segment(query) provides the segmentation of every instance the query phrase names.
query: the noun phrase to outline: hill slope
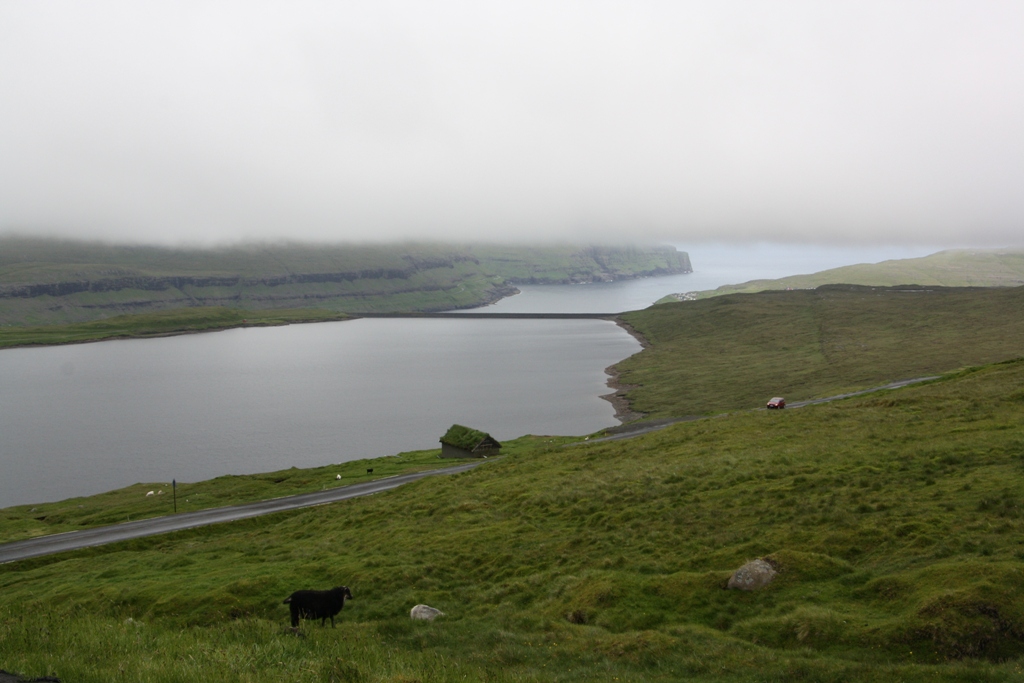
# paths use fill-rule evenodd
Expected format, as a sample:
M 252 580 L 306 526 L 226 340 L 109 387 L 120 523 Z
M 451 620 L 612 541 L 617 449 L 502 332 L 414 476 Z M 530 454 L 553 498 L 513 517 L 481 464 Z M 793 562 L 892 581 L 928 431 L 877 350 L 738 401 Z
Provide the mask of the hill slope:
M 809 289 L 828 284 L 853 284 L 869 286 L 893 286 L 909 284 L 954 287 L 1014 287 L 1024 285 L 1024 249 L 1001 249 L 997 250 L 947 250 L 921 258 L 892 260 L 874 264 L 860 264 L 831 269 L 811 274 L 796 275 L 772 280 L 755 280 L 744 283 L 725 285 L 714 290 L 675 295 L 662 299 L 659 303 L 675 300 L 690 300 L 735 293 L 751 293 L 768 290 Z
M 962 366 L 989 363 L 1024 354 L 1024 288 L 869 287 L 830 285 L 813 290 L 726 295 L 698 301 L 667 303 L 621 316 L 654 347 L 616 365 L 621 384 L 634 387 L 625 393 L 635 411 L 656 416 L 681 416 L 763 406 L 771 396 L 782 396 L 791 401 L 831 395 L 905 379 L 939 373 Z
M 0 324 L 47 324 L 88 321 L 111 316 L 185 307 L 212 306 L 252 309 L 316 308 L 339 312 L 447 310 L 482 305 L 516 292 L 516 283 L 588 282 L 690 271 L 689 256 L 670 247 L 445 245 L 441 244 L 367 245 L 265 245 L 203 250 L 119 246 L 91 243 L 10 238 L 0 238 Z
M 0 566 L 0 668 L 79 681 L 626 681 L 1018 681 L 1024 669 L 1024 358 L 959 371 L 927 384 L 791 411 L 748 410 L 676 425 L 626 441 L 570 445 L 547 437 L 523 438 L 505 456 L 454 478 L 429 480 L 364 499 Z M 790 379 L 798 395 L 830 393 L 822 388 L 969 364 L 972 355 L 1019 356 L 1022 288 L 983 289 L 823 287 L 818 290 L 737 295 L 650 309 L 627 316 L 653 346 L 628 361 L 647 384 L 636 391 L 657 412 L 681 414 L 694 404 L 676 390 L 701 380 L 727 410 L 765 398 L 757 384 Z M 59 529 L 148 511 L 156 502 L 134 489 L 64 504 L 1 511 L 0 536 L 18 536 L 52 523 Z M 322 588 L 346 584 L 355 595 L 332 630 L 305 621 L 300 638 L 290 631 L 284 597 L 298 588 Z M 193 489 L 203 500 L 320 485 L 331 469 L 209 481 Z M 754 557 L 766 558 L 780 572 L 772 585 L 753 593 L 724 590 L 730 572 Z M 448 615 L 433 623 L 411 622 L 408 609 L 419 602 L 440 608 Z M 705 367 L 706 378 L 671 374 Z M 350 463 L 349 476 L 363 476 L 364 468 Z
M 66 680 L 379 681 L 529 680 L 868 681 L 1000 681 L 1019 676 L 1024 646 L 1024 507 L 1024 361 L 967 371 L 936 383 L 839 403 L 777 412 L 759 411 L 677 425 L 632 441 L 559 448 L 536 446 L 451 479 L 426 481 L 371 498 L 0 567 L 2 666 L 37 675 L 55 672 Z M 289 633 L 283 597 L 297 588 L 343 584 L 355 594 L 334 630 L 306 623 L 304 639 Z M 759 555 L 776 564 L 780 578 L 760 593 L 723 590 L 730 571 Z M 449 615 L 432 624 L 410 622 L 407 610 L 417 602 L 439 607 Z

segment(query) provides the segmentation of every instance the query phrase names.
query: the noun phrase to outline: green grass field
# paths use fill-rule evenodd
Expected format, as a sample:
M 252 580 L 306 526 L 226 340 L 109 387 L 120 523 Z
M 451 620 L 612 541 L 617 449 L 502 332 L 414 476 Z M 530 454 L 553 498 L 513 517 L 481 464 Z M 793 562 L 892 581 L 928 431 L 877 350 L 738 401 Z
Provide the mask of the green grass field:
M 465 680 L 1003 681 L 1020 677 L 1024 646 L 1024 426 L 1024 362 L 1017 361 L 960 373 L 924 386 L 793 411 L 754 411 L 674 426 L 636 440 L 569 447 L 539 443 L 466 474 L 427 480 L 371 498 L 0 566 L 0 660 L 7 669 L 79 681 L 292 680 L 438 681 Z M 343 584 L 355 594 L 334 630 L 306 623 L 301 638 L 289 632 L 283 598 L 296 588 Z M 724 591 L 730 571 L 758 555 L 772 558 L 782 569 L 778 580 L 760 593 Z M 434 623 L 411 623 L 407 610 L 417 602 L 437 606 L 449 615 Z
M 993 249 L 989 250 L 947 250 L 921 258 L 890 260 L 875 264 L 859 264 L 830 269 L 811 274 L 803 274 L 770 280 L 755 280 L 744 283 L 725 285 L 719 288 L 695 293 L 697 299 L 736 293 L 752 293 L 769 290 L 811 289 L 828 284 L 855 284 L 869 286 L 894 286 L 910 284 L 952 287 L 1015 287 L 1024 285 L 1024 249 Z
M 241 327 L 271 326 L 299 323 L 337 321 L 348 319 L 348 315 L 316 309 L 262 310 L 257 311 L 219 307 L 196 307 L 114 317 L 91 322 L 30 327 L 0 327 L 0 348 L 39 345 L 50 345 L 99 341 L 109 339 L 163 336 Z
M 189 512 L 318 491 L 403 474 L 447 467 L 460 462 L 440 457 L 440 448 L 328 465 L 316 468 L 290 468 L 285 470 L 248 475 L 227 475 L 204 481 L 176 483 L 177 512 Z M 51 502 L 29 504 L 0 509 L 0 543 L 172 514 L 175 503 L 171 482 L 141 482 L 131 486 L 96 495 Z M 535 449 L 538 444 L 564 444 L 579 441 L 578 437 L 524 437 L 502 443 L 501 454 L 511 455 Z M 149 491 L 160 492 L 147 497 Z
M 743 371 L 725 372 L 717 384 L 727 414 L 679 424 L 629 440 L 601 444 L 531 436 L 511 443 L 505 456 L 461 475 L 428 479 L 371 497 L 0 566 L 0 668 L 70 681 L 794 681 L 1024 681 L 1024 361 L 1019 350 L 1020 292 L 1014 290 L 905 292 L 835 288 L 820 291 L 745 295 L 652 309 L 629 317 L 654 345 L 629 361 L 636 372 L 656 368 L 638 394 L 671 415 L 688 407 L 670 373 L 677 366 L 711 365 L 732 354 Z M 160 512 L 139 486 L 61 503 L 7 509 L 0 514 L 0 538 L 12 539 Z M 364 462 L 188 484 L 188 499 L 205 506 L 297 492 L 365 478 Z M 943 365 L 941 380 L 797 410 L 751 410 L 773 393 L 758 390 L 782 364 L 805 383 L 791 388 L 809 396 Z M 290 631 L 284 597 L 299 588 L 322 588 L 348 584 L 354 595 L 333 629 L 305 621 L 299 636 Z M 753 594 L 723 589 L 731 571 L 754 557 L 767 557 L 780 569 L 776 582 Z M 442 463 L 426 452 L 373 461 L 375 474 Z M 422 602 L 447 613 L 434 623 L 411 622 L 407 611 Z M 869 349 L 849 351 L 824 344 L 854 330 Z M 989 361 L 973 361 L 965 330 L 974 330 Z M 780 330 L 802 340 L 779 345 Z M 887 356 L 890 365 L 862 374 Z
M 686 416 L 762 406 L 774 395 L 792 401 L 821 397 L 1024 355 L 1024 287 L 981 289 L 833 286 L 815 290 L 728 295 L 699 301 L 668 303 L 624 315 L 623 319 L 652 343 L 654 347 L 617 364 L 622 384 L 636 386 L 627 393 L 635 410 L 654 416 Z

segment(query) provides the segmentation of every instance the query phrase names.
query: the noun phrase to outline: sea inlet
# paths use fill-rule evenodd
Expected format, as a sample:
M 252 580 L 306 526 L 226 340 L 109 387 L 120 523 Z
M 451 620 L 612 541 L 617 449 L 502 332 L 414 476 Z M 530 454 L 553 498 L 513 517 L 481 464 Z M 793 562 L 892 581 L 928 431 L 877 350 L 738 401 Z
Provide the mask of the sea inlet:
M 162 338 L 0 351 L 0 472 L 0 507 L 93 494 L 140 482 L 198 481 L 218 476 L 316 466 L 437 447 L 438 439 L 453 422 L 488 431 L 500 440 L 531 434 L 581 435 L 617 424 L 611 404 L 599 397 L 609 392 L 605 368 L 640 350 L 638 342 L 610 320 L 518 320 L 468 319 L 369 319 L 268 328 L 249 328 Z

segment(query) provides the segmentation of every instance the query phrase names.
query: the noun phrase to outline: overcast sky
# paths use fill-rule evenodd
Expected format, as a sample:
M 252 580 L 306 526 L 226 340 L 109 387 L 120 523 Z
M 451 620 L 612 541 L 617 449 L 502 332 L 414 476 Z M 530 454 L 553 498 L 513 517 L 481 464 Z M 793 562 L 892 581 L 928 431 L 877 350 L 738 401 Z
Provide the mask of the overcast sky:
M 215 243 L 287 237 L 312 240 L 649 238 L 677 243 L 764 239 L 801 242 L 1004 246 L 1024 243 L 1024 2 L 1013 1 L 689 2 L 517 1 L 216 2 L 68 2 L 0 0 L 0 231 L 163 243 Z

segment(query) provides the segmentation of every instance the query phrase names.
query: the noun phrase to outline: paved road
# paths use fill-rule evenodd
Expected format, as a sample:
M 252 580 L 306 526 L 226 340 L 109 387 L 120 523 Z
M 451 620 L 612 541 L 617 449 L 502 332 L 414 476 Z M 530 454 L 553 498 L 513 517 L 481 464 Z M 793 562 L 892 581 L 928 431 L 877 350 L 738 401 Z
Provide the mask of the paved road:
M 842 394 L 830 397 L 805 401 L 791 403 L 787 403 L 787 408 L 794 408 L 818 404 L 880 391 L 884 390 L 897 389 L 912 384 L 938 379 L 940 376 L 931 376 L 898 381 L 882 386 L 864 390 Z
M 599 443 L 630 438 L 662 429 L 672 424 L 688 421 L 703 419 L 707 417 L 721 417 L 722 415 L 715 416 L 690 416 L 679 418 L 672 418 L 654 421 L 650 423 L 638 423 L 635 429 L 625 430 L 608 436 L 568 445 L 572 446 Z M 938 379 L 939 375 L 898 381 L 882 386 L 828 397 L 797 402 L 787 403 L 787 408 L 797 408 L 809 405 L 814 405 L 852 397 L 884 390 L 897 389 L 911 384 Z M 766 410 L 763 406 L 760 410 Z
M 253 517 L 271 513 L 325 504 L 394 489 L 404 484 L 430 476 L 455 474 L 472 469 L 485 461 L 479 460 L 452 467 L 407 474 L 305 494 L 301 494 L 241 505 L 192 512 L 34 538 L 0 545 L 0 563 L 8 562 L 175 531 Z
M 8 562 L 196 527 L 329 503 L 388 490 L 428 476 L 460 473 L 476 467 L 484 461 L 475 461 L 466 464 L 430 471 L 408 474 L 306 494 L 302 494 L 242 505 L 218 508 L 60 534 L 56 534 L 0 545 L 0 563 Z M 893 389 L 938 378 L 924 377 L 896 382 L 865 390 L 789 404 L 790 408 L 823 403 L 888 389 Z M 678 422 L 703 418 L 687 417 L 658 422 L 650 425 L 638 425 L 637 429 L 572 445 L 591 444 L 634 437 L 657 430 Z

